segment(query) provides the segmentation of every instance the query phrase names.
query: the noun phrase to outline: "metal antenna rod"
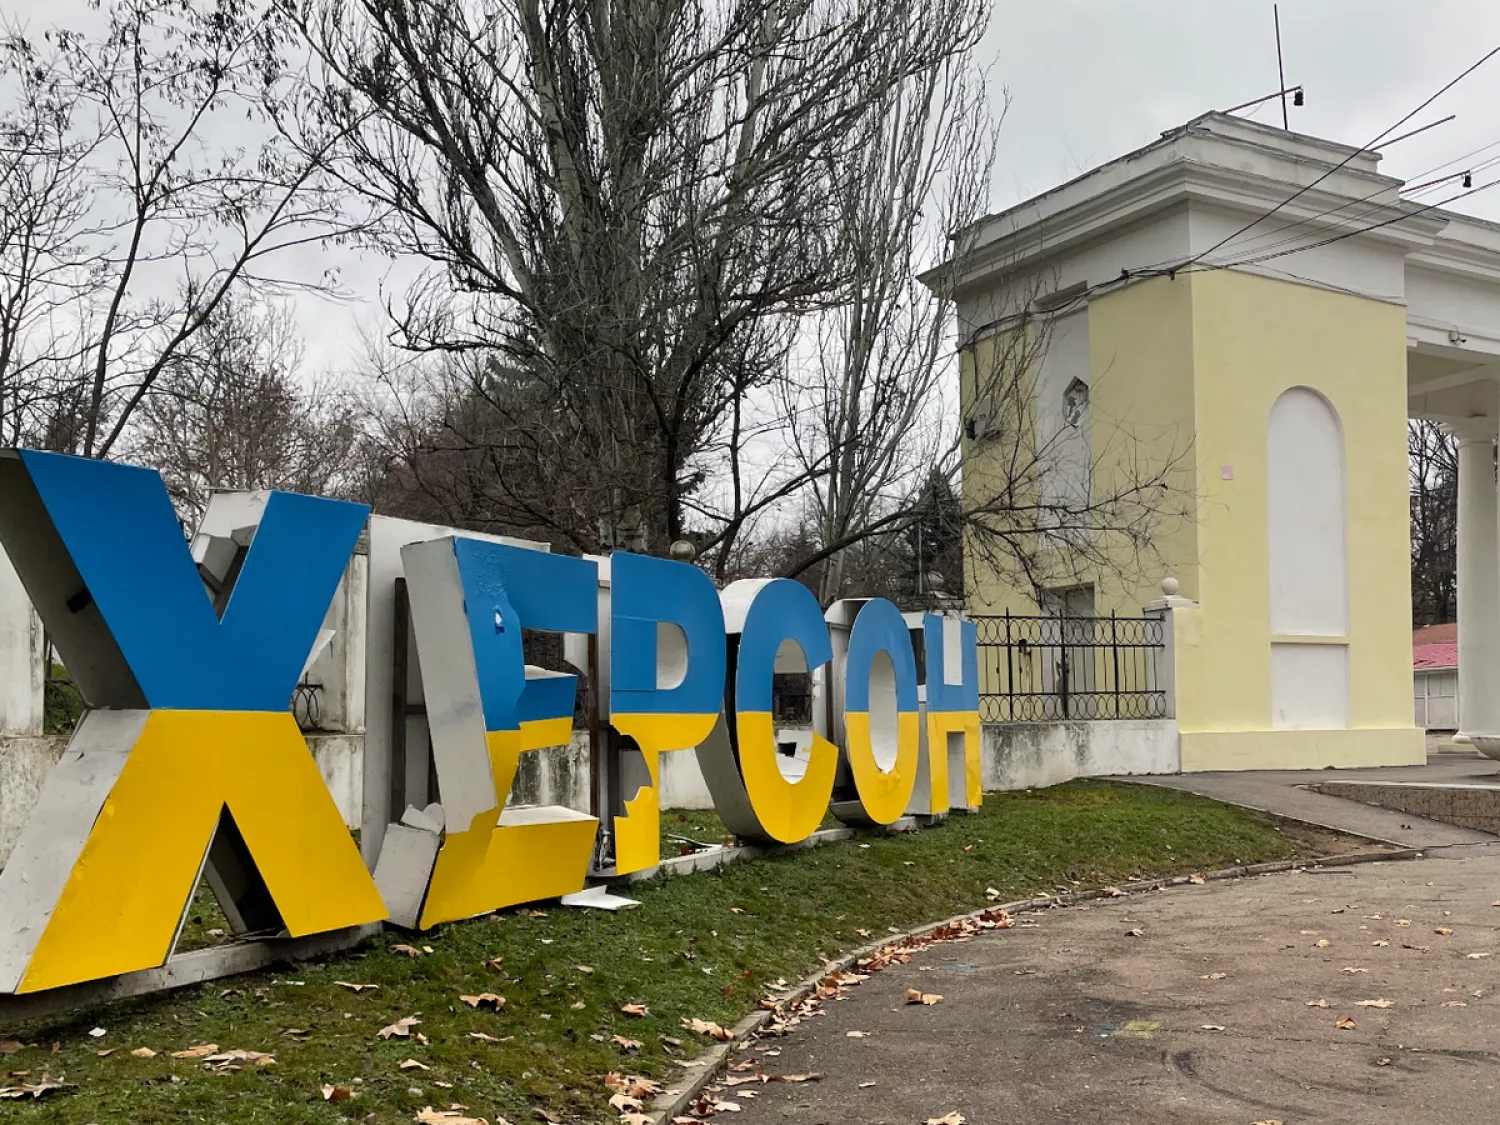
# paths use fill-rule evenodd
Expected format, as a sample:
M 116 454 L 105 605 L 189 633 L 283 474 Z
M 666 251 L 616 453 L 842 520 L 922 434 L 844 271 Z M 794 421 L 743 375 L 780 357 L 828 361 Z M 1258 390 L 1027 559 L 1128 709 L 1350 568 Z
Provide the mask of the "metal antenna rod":
M 1281 87 L 1281 106 L 1283 114 L 1283 129 L 1289 131 L 1289 122 L 1286 95 L 1286 89 L 1279 21 L 1279 4 L 1273 4 L 1273 15 L 1275 26 L 1279 82 Z

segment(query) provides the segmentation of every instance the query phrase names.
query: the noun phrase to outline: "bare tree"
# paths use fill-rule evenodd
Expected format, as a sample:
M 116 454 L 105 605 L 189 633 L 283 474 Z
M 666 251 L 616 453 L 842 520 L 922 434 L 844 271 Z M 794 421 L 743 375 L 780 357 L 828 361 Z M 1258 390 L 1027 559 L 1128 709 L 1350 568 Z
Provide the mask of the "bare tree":
M 547 526 L 551 536 L 591 547 L 648 542 L 658 548 L 691 530 L 696 504 L 721 473 L 750 399 L 784 377 L 798 317 L 841 301 L 854 261 L 840 217 L 841 196 L 859 174 L 867 121 L 902 84 L 967 52 L 984 26 L 981 0 L 843 0 L 539 5 L 533 0 L 321 0 L 304 25 L 324 68 L 319 129 L 343 131 L 342 179 L 372 205 L 383 247 L 425 258 L 434 267 L 394 308 L 397 341 L 406 348 L 479 353 L 466 390 L 483 411 L 453 411 L 443 422 L 451 446 L 485 457 L 502 440 L 501 472 L 486 482 L 492 508 L 517 524 Z M 533 484 L 561 465 L 568 473 L 559 491 L 540 497 Z M 785 495 L 772 493 L 747 506 L 762 510 Z
M 1458 451 L 1456 438 L 1437 423 L 1420 418 L 1408 422 L 1411 537 L 1412 616 L 1414 625 L 1448 623 L 1455 619 L 1457 584 L 1457 501 Z
M 180 350 L 162 370 L 153 394 L 144 401 L 125 446 L 132 460 L 157 468 L 186 523 L 194 526 L 205 510 L 212 491 L 225 488 L 277 488 L 322 495 L 347 495 L 358 486 L 352 470 L 362 434 L 363 407 L 349 392 L 323 384 L 298 382 L 303 351 L 289 309 L 228 302 L 221 304 L 187 349 Z
M 0 81 L 14 105 L 6 130 L 10 140 L 0 171 L 0 283 L 0 348 L 10 345 L 0 376 L 11 433 L 88 456 L 105 457 L 117 448 L 135 412 L 165 372 L 233 295 L 302 288 L 306 284 L 272 273 L 272 257 L 338 229 L 318 180 L 322 149 L 298 150 L 276 133 L 274 111 L 289 89 L 281 57 L 290 30 L 278 6 L 227 0 L 122 0 L 106 8 L 90 31 L 54 27 L 38 38 L 15 29 L 0 39 Z

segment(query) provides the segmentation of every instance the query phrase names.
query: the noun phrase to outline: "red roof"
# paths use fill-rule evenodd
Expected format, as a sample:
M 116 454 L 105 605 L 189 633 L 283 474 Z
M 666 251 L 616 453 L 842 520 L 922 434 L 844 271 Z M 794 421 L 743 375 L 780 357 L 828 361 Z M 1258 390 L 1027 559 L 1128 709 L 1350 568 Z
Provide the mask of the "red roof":
M 1458 668 L 1458 647 L 1456 643 L 1439 643 L 1417 644 L 1413 647 L 1414 670 Z
M 1417 628 L 1413 630 L 1413 647 L 1435 644 L 1456 644 L 1458 639 L 1458 627 L 1456 623 L 1448 623 Z

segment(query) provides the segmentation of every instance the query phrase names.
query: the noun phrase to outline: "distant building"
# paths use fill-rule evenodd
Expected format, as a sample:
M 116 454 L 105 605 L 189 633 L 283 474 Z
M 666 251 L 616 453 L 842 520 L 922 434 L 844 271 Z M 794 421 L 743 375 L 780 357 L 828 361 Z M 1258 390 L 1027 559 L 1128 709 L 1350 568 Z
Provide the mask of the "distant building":
M 1415 721 L 1417 726 L 1431 731 L 1456 731 L 1459 726 L 1458 691 L 1458 626 L 1454 623 L 1420 628 L 1413 630 L 1413 661 Z

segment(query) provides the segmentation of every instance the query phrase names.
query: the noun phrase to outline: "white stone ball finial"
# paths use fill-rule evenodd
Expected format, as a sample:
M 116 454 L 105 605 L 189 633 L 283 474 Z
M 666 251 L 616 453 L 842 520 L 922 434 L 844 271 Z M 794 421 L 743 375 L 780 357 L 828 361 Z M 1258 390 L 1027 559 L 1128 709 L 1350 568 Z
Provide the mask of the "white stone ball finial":
M 1174 577 L 1168 576 L 1161 581 L 1160 588 L 1164 596 L 1169 598 L 1177 596 L 1180 588 L 1180 582 Z

